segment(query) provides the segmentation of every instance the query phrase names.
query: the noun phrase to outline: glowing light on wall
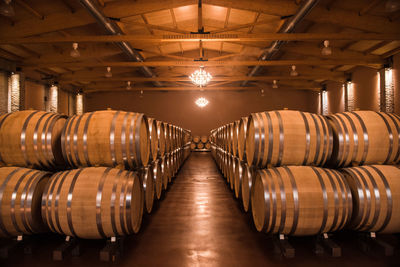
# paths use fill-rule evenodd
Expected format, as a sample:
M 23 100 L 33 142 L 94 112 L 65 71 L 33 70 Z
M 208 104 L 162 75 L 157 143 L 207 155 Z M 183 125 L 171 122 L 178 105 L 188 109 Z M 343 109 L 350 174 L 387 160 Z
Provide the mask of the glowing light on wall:
M 78 115 L 82 115 L 83 113 L 83 95 L 79 93 L 76 96 L 76 114 Z
M 347 81 L 345 85 L 345 111 L 353 111 L 355 110 L 354 99 L 354 85 L 351 81 Z
M 57 112 L 58 110 L 58 88 L 56 85 L 52 85 L 49 89 L 49 101 L 47 107 L 47 111 L 50 112 Z
M 322 111 L 322 115 L 328 115 L 328 95 L 326 90 L 323 90 L 321 95 Z
M 202 108 L 208 105 L 209 103 L 209 101 L 205 98 L 203 97 L 198 98 L 195 102 L 195 104 L 201 108 Z
M 385 72 L 385 82 L 384 86 L 385 94 L 385 107 L 383 111 L 392 113 L 393 111 L 394 113 L 394 92 L 393 73 L 392 68 L 386 68 L 384 74 Z
M 8 95 L 8 112 L 12 112 L 20 110 L 20 74 L 12 73 L 9 78 Z

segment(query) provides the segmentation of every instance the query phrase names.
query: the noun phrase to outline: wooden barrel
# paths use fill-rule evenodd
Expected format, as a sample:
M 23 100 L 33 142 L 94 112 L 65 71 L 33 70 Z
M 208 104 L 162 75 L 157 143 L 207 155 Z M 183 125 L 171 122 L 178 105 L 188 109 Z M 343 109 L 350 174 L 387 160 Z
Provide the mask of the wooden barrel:
M 239 128 L 238 137 L 238 145 L 237 143 L 238 149 L 238 156 L 241 161 L 242 161 L 246 160 L 245 155 L 245 151 L 246 137 L 247 131 L 248 117 L 242 117 L 240 120 L 238 128 Z
M 159 155 L 160 157 L 164 156 L 166 148 L 165 139 L 165 134 L 164 123 L 160 121 L 157 120 L 156 122 L 157 126 L 158 148 Z
M 254 178 L 254 174 L 256 173 L 256 169 L 252 166 L 250 166 L 245 162 L 243 160 L 242 169 L 242 175 L 241 192 L 241 196 L 242 200 L 243 208 L 245 212 L 248 212 L 251 207 L 251 194 L 252 186 Z
M 30 110 L 25 110 L 3 115 L 0 119 L 0 161 L 5 165 L 9 165 L 49 170 L 62 169 L 66 167 L 61 151 L 61 133 L 66 121 L 66 117 L 58 114 L 40 111 Z
M 235 197 L 238 199 L 242 198 L 241 197 L 241 191 L 243 176 L 243 163 L 236 157 L 234 157 L 235 162 L 234 177 L 234 189 Z
M 170 132 L 172 131 L 170 129 L 171 125 L 165 122 L 164 123 L 164 127 L 165 143 L 165 153 L 169 153 L 170 152 L 172 148 Z
M 205 144 L 208 140 L 208 137 L 206 136 L 201 136 L 200 141 L 201 139 L 201 142 Z
M 169 179 L 169 167 L 168 162 L 165 154 L 164 156 L 160 158 L 161 169 L 163 189 L 167 191 Z
M 159 148 L 158 139 L 157 126 L 157 122 L 156 120 L 152 118 L 148 118 L 149 136 L 150 145 L 150 149 L 149 158 L 151 162 L 157 159 L 159 153 L 158 146 Z
M 161 169 L 161 163 L 160 159 L 156 159 L 158 160 L 153 161 L 150 167 L 152 177 L 153 177 L 154 186 L 155 190 L 155 194 L 158 200 L 159 199 L 161 198 L 163 183 Z
M 49 230 L 43 223 L 41 215 L 41 199 L 43 191 L 50 177 L 50 173 L 30 169 L 15 167 L 2 167 L 0 170 L 0 237 L 15 237 L 23 234 L 27 235 L 37 233 L 45 232 Z
M 352 197 L 350 189 L 343 175 L 339 172 L 334 170 L 305 166 L 291 166 L 260 170 L 256 174 L 251 195 L 251 204 L 254 224 L 258 231 L 273 234 L 277 233 L 296 236 L 315 235 L 340 230 L 346 225 L 350 218 L 352 213 Z
M 239 127 L 240 121 L 238 120 L 233 123 L 233 127 L 232 144 L 232 154 L 236 157 L 238 157 L 238 145 Z
M 334 114 L 328 117 L 333 130 L 334 141 L 332 157 L 329 163 L 331 166 L 340 167 L 369 164 L 392 164 L 400 162 L 400 117 L 394 114 L 370 111 L 354 111 Z
M 195 143 L 191 143 L 190 146 L 191 149 L 196 149 L 196 147 L 197 147 Z
M 64 158 L 68 161 L 70 165 L 75 167 L 84 166 L 102 166 L 115 167 L 129 169 L 136 169 L 148 164 L 150 149 L 148 120 L 145 115 L 138 113 L 126 112 L 122 111 L 106 110 L 87 113 L 69 118 L 62 134 L 62 145 Z
M 193 138 L 193 142 L 197 144 L 198 143 L 200 142 L 200 137 L 198 136 L 194 136 Z
M 208 143 L 205 143 L 204 148 L 206 149 L 210 149 L 211 147 L 211 146 L 210 142 L 206 142 Z
M 154 180 L 152 174 L 150 166 L 145 166 L 140 169 L 139 173 L 141 182 L 142 182 L 144 195 L 144 202 L 147 213 L 151 213 L 153 206 L 154 202 L 155 190 Z
M 229 123 L 227 129 L 227 151 L 231 154 L 233 154 L 233 143 L 234 127 L 234 123 Z
M 353 230 L 369 232 L 396 233 L 400 233 L 400 170 L 397 166 L 383 165 L 372 165 L 368 166 L 362 166 L 342 169 L 352 193 L 354 206 L 354 211 L 349 226 Z
M 319 166 L 324 165 L 331 154 L 332 148 L 332 136 L 331 129 L 325 117 L 319 115 L 298 111 L 284 110 L 282 111 L 275 111 L 258 113 L 254 113 L 250 115 L 248 122 L 246 137 L 246 159 L 249 165 L 257 166 L 261 168 L 269 166 L 298 165 L 306 165 Z
M 199 149 L 204 149 L 204 144 L 200 142 L 201 143 L 197 143 L 196 148 Z
M 99 239 L 117 236 L 130 235 L 139 231 L 141 224 L 143 212 L 143 188 L 139 178 L 135 172 L 103 167 L 90 167 L 61 172 L 54 174 L 47 186 L 43 194 L 42 201 L 42 218 L 52 231 L 65 235 L 91 239 Z
M 235 160 L 232 154 L 228 154 L 228 172 L 230 188 L 233 192 L 234 188 L 235 184 L 234 185 L 235 179 L 234 180 L 235 171 Z

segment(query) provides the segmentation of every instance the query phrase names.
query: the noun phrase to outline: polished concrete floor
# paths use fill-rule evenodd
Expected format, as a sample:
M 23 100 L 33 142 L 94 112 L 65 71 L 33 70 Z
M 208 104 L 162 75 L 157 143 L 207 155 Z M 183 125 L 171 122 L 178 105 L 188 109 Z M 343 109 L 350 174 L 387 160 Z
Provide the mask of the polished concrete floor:
M 313 238 L 295 238 L 290 240 L 296 250 L 296 257 L 292 259 L 282 259 L 273 253 L 272 239 L 258 232 L 253 227 L 250 215 L 243 212 L 239 202 L 234 197 L 218 170 L 210 154 L 206 152 L 194 152 L 186 162 L 164 196 L 163 200 L 157 203 L 152 215 L 144 217 L 143 225 L 139 234 L 128 238 L 125 242 L 124 255 L 115 265 L 120 266 L 297 266 L 396 266 L 400 266 L 400 256 L 388 257 L 368 255 L 361 252 L 356 244 L 354 234 L 342 234 L 337 236 L 339 242 L 343 248 L 343 255 L 340 259 L 313 255 Z M 35 241 L 36 249 L 33 255 L 15 256 L 6 261 L 0 261 L 0 266 L 109 266 L 110 264 L 99 261 L 98 256 L 99 249 L 104 245 L 104 241 L 82 241 L 82 255 L 78 257 L 71 257 L 61 262 L 52 262 L 51 257 L 51 251 L 57 244 L 61 242 L 61 238 L 55 235 L 49 235 Z

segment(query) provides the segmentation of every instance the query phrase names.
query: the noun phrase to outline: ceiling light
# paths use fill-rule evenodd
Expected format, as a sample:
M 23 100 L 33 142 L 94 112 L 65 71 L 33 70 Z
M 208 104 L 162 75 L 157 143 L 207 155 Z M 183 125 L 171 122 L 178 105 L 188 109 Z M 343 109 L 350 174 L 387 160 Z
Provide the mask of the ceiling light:
M 110 78 L 112 77 L 111 68 L 112 67 L 107 67 L 106 71 L 107 70 L 106 74 L 105 72 L 105 77 Z
M 73 49 L 71 50 L 70 55 L 70 56 L 75 58 L 80 57 L 80 53 L 78 49 L 78 43 L 73 43 L 72 46 Z
M 126 90 L 131 90 L 132 89 L 131 84 L 130 80 L 129 82 L 128 80 L 127 83 Z
M 329 45 L 329 40 L 325 40 L 323 44 L 324 46 L 321 51 L 321 54 L 325 56 L 331 55 L 332 54 L 332 50 L 330 46 Z
M 208 105 L 209 101 L 205 98 L 203 97 L 198 98 L 195 102 L 195 104 L 201 108 L 202 108 Z
M 278 88 L 277 81 L 278 80 L 273 80 L 273 83 L 272 88 L 277 89 Z
M 4 16 L 10 17 L 15 16 L 15 12 L 14 9 L 11 4 L 11 0 L 0 0 L 2 3 L 0 5 L 0 14 Z
M 138 97 L 143 98 L 143 90 L 140 91 L 140 96 Z
M 387 2 L 386 0 L 385 9 L 386 11 L 392 13 L 390 12 L 394 12 L 400 9 L 400 1 L 398 0 L 388 0 Z
M 264 89 L 261 89 L 261 97 L 264 97 Z
M 189 76 L 189 77 L 194 84 L 200 87 L 206 86 L 210 81 L 212 78 L 211 74 L 205 71 L 203 66 L 198 70 L 197 70 Z
M 298 72 L 296 70 L 296 66 L 294 65 L 291 66 L 290 76 L 298 76 Z

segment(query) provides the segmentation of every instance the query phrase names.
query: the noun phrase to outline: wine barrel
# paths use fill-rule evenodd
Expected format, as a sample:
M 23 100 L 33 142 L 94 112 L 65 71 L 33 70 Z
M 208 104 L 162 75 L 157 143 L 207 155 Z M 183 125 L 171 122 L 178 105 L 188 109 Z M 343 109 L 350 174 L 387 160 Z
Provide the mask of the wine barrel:
M 235 196 L 237 199 L 241 198 L 241 191 L 243 176 L 243 163 L 236 157 L 234 157 L 235 162 L 234 177 L 234 190 Z
M 331 129 L 325 117 L 319 115 L 298 111 L 285 110 L 281 111 L 276 111 L 257 113 L 252 113 L 249 117 L 246 136 L 246 159 L 249 165 L 253 165 L 262 168 L 269 166 L 298 165 L 306 165 L 319 166 L 324 165 L 331 154 L 332 148 L 332 136 Z
M 150 168 L 153 179 L 155 190 L 155 194 L 158 200 L 161 198 L 163 183 L 161 169 L 161 161 L 162 160 L 158 159 L 154 161 L 153 161 Z
M 242 161 L 246 160 L 245 155 L 245 148 L 247 131 L 248 117 L 242 117 L 240 120 L 238 128 L 239 128 L 238 137 L 238 145 L 237 143 L 238 149 L 238 156 L 241 161 Z
M 140 169 L 139 173 L 143 188 L 144 196 L 145 210 L 150 214 L 152 210 L 154 202 L 155 190 L 154 180 L 150 168 L 152 166 L 145 166 Z
M 208 137 L 206 136 L 201 136 L 200 141 L 201 139 L 201 142 L 205 144 L 208 140 Z
M 98 166 L 98 165 L 112 167 L 131 169 L 136 169 L 148 164 L 150 150 L 148 121 L 145 115 L 137 113 L 109 110 L 93 112 L 71 117 L 67 122 L 62 135 L 62 146 L 64 158 L 68 161 L 71 166 L 75 167 Z
M 149 136 L 150 146 L 150 150 L 149 157 L 150 161 L 153 161 L 157 159 L 159 153 L 158 148 L 159 146 L 158 141 L 157 124 L 156 120 L 152 118 L 148 118 Z
M 334 139 L 332 156 L 329 165 L 336 167 L 342 167 L 354 165 L 383 164 L 394 164 L 400 162 L 400 117 L 394 114 L 370 111 L 354 111 L 334 114 L 328 117 L 330 123 L 332 127 Z
M 62 155 L 60 143 L 61 139 L 61 133 L 66 121 L 66 117 L 58 114 L 41 111 L 28 110 L 4 114 L 0 119 L 0 161 L 5 165 L 9 165 L 50 170 L 61 169 L 65 168 L 65 162 Z
M 193 138 L 193 142 L 197 144 L 198 143 L 200 142 L 200 137 L 198 136 L 194 136 Z
M 239 127 L 240 121 L 238 120 L 233 123 L 233 127 L 232 144 L 232 154 L 236 157 L 238 157 L 238 145 Z
M 169 167 L 167 159 L 165 154 L 165 156 L 164 156 L 160 158 L 161 168 L 162 179 L 163 189 L 167 191 L 169 179 Z
M 196 149 L 196 144 L 195 143 L 191 143 L 190 146 L 190 147 L 192 150 Z
M 242 176 L 241 191 L 241 195 L 243 207 L 243 208 L 246 213 L 250 209 L 251 205 L 251 195 L 252 185 L 254 180 L 254 176 L 256 172 L 256 170 L 253 166 L 249 166 L 246 162 L 243 161 L 242 168 Z
M 171 138 L 170 134 L 171 130 L 170 129 L 172 125 L 169 124 L 164 122 L 164 127 L 165 143 L 165 153 L 170 153 L 170 152 L 172 148 Z
M 204 148 L 206 149 L 210 149 L 211 147 L 211 145 L 208 141 L 206 144 L 205 142 Z
M 234 176 L 235 172 L 235 162 L 234 158 L 232 154 L 228 154 L 228 172 L 230 188 L 232 190 L 234 190 L 234 186 L 235 186 L 234 182 L 235 182 Z
M 157 120 L 156 123 L 157 125 L 157 129 L 158 145 L 159 156 L 161 157 L 164 156 L 166 148 L 165 139 L 165 134 L 164 123 L 160 121 Z
M 253 187 L 251 194 L 251 204 L 253 217 L 253 221 L 257 230 L 261 232 L 272 233 L 277 233 L 296 236 L 315 235 L 340 230 L 346 225 L 350 218 L 352 213 L 352 197 L 351 192 L 346 180 L 340 172 L 333 170 L 307 166 L 292 166 L 290 167 L 281 167 L 270 169 L 265 169 L 258 171 L 255 177 Z
M 141 224 L 143 212 L 143 188 L 138 176 L 133 172 L 110 168 L 102 167 L 90 167 L 61 172 L 57 173 L 52 176 L 43 194 L 42 201 L 42 216 L 44 221 L 52 231 L 65 235 L 89 239 L 101 239 L 116 236 L 130 235 L 139 231 Z
M 49 229 L 43 223 L 41 215 L 41 199 L 43 191 L 50 177 L 50 173 L 25 168 L 13 167 L 2 167 L 0 170 L 0 237 L 13 237 L 25 234 L 27 235 L 37 233 L 45 232 Z
M 227 141 L 227 150 L 231 155 L 233 151 L 233 143 L 234 123 L 229 123 L 227 129 Z
M 359 231 L 389 233 L 400 233 L 400 170 L 397 166 L 381 165 L 371 165 L 365 166 L 346 168 L 342 170 L 349 185 L 353 196 L 354 210 L 353 215 L 350 221 L 349 228 Z
M 204 149 L 204 144 L 200 142 L 201 143 L 197 143 L 196 148 L 199 149 Z

